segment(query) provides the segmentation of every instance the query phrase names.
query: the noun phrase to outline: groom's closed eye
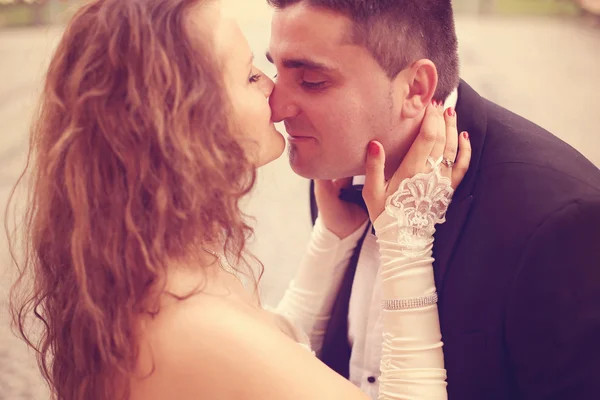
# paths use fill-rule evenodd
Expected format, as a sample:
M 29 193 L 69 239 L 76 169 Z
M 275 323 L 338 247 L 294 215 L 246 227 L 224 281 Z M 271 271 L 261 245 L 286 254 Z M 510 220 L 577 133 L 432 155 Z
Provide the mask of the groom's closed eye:
M 310 82 L 304 81 L 303 80 L 302 85 L 305 89 L 315 91 L 319 90 L 327 88 L 326 87 L 326 82 Z
M 300 86 L 305 89 L 311 91 L 316 91 L 324 89 L 328 86 L 330 79 L 326 77 L 324 73 L 333 71 L 334 68 L 324 63 L 306 59 L 284 59 L 282 62 L 284 68 L 289 69 L 298 70 L 300 77 Z M 274 60 L 269 52 L 267 52 L 266 57 L 269 62 L 275 64 Z M 274 78 L 274 79 L 278 77 L 277 73 Z
M 322 74 L 311 71 L 306 71 L 302 77 L 301 86 L 308 90 L 318 90 L 326 88 L 330 82 L 328 78 Z

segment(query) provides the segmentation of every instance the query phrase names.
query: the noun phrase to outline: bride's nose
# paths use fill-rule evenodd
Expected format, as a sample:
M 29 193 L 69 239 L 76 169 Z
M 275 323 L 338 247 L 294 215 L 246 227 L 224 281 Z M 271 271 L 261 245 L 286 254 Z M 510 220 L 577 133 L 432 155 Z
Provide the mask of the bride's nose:
M 271 96 L 274 89 L 275 85 L 274 81 L 270 78 L 268 76 L 264 75 L 261 81 L 261 87 L 260 85 L 261 90 L 266 98 L 268 98 Z

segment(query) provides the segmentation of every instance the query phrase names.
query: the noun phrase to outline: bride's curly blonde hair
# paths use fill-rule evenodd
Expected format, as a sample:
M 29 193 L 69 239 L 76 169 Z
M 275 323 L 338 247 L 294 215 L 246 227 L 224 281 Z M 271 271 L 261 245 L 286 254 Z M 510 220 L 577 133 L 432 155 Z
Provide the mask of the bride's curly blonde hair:
M 39 114 L 32 129 L 27 167 L 19 182 L 30 185 L 24 222 L 17 224 L 18 232 L 11 232 L 11 248 L 20 276 L 11 293 L 11 309 L 16 327 L 30 346 L 37 350 L 39 364 L 56 400 L 84 400 L 128 398 L 128 380 L 136 365 L 138 349 L 134 334 L 135 321 L 141 314 L 157 312 L 158 297 L 165 284 L 166 267 L 171 260 L 189 260 L 191 250 L 207 242 L 224 244 L 224 252 L 246 265 L 245 243 L 252 232 L 239 208 L 239 200 L 251 190 L 255 180 L 255 169 L 247 158 L 230 118 L 231 110 L 209 34 L 202 35 L 198 26 L 191 26 L 189 10 L 205 0 L 95 0 L 81 8 L 69 23 L 48 69 Z M 32 332 L 30 321 L 42 322 L 41 336 Z

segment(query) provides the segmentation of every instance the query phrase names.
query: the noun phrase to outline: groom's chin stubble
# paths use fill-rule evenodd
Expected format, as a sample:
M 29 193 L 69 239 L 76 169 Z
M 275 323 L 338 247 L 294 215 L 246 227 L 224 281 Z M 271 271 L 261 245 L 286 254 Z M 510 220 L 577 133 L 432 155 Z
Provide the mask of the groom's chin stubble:
M 290 166 L 294 172 L 298 175 L 308 179 L 316 178 L 312 174 L 312 170 L 308 164 L 304 161 L 302 159 L 299 153 L 299 151 L 296 145 L 289 143 L 287 149 Z
M 299 173 L 299 172 L 295 170 L 297 169 L 298 165 L 298 150 L 296 146 L 294 144 L 288 143 L 287 150 L 289 162 L 291 167 L 294 171 L 294 172 Z

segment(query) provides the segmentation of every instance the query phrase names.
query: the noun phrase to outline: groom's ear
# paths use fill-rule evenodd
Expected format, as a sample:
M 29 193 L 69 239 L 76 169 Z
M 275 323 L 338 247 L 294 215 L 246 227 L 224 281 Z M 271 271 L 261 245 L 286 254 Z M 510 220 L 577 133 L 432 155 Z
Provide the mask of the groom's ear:
M 402 103 L 401 114 L 403 119 L 411 119 L 420 116 L 433 99 L 437 87 L 438 79 L 437 69 L 432 61 L 427 59 L 421 59 L 412 64 L 412 65 L 399 73 L 394 80 L 394 85 L 397 86 L 395 92 L 405 94 L 404 98 L 400 100 Z M 399 88 L 400 92 L 396 92 Z

